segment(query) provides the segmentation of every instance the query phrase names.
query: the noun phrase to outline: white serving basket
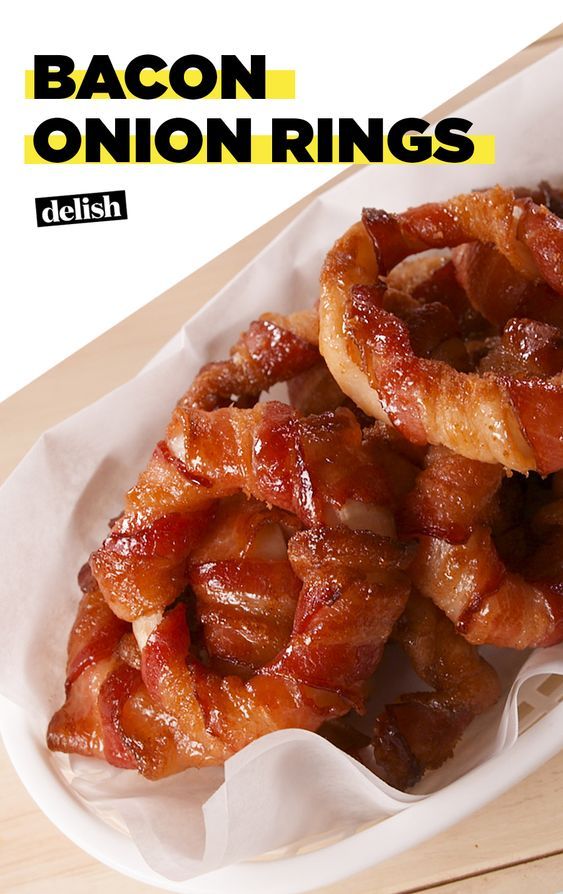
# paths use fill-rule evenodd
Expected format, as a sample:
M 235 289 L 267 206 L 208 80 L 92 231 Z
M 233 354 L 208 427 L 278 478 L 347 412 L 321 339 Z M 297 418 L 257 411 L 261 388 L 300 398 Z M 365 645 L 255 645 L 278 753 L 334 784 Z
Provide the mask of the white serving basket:
M 310 305 L 315 300 L 319 270 L 326 250 L 367 204 L 393 211 L 495 183 L 525 185 L 547 179 L 556 185 L 563 183 L 559 147 L 563 141 L 563 118 L 558 88 L 563 74 L 563 54 L 561 49 L 459 111 L 474 122 L 474 132 L 496 134 L 496 166 L 366 166 L 316 200 L 190 322 L 135 379 L 45 434 L 0 490 L 0 542 L 11 546 L 0 558 L 0 599 L 5 627 L 0 666 L 0 730 L 13 765 L 38 806 L 71 840 L 100 861 L 140 881 L 174 892 L 298 894 L 336 881 L 370 867 L 442 831 L 522 779 L 563 748 L 563 645 L 525 655 L 490 653 L 506 684 L 506 701 L 488 718 L 478 718 L 446 767 L 428 776 L 413 794 L 401 795 L 373 778 L 365 769 L 318 737 L 302 731 L 281 731 L 256 742 L 230 760 L 225 771 L 194 771 L 154 784 L 98 763 L 48 753 L 44 741 L 46 721 L 61 700 L 66 639 L 76 605 L 75 573 L 104 532 L 105 520 L 118 510 L 120 495 L 133 481 L 166 423 L 171 407 L 202 362 L 223 356 L 247 322 L 266 310 L 286 311 Z

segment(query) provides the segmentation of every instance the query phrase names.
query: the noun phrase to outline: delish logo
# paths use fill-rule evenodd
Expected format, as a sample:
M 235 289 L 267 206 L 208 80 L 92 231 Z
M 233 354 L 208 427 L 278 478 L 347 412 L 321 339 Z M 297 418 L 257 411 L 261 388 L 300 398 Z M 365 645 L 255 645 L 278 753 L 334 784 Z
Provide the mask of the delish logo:
M 125 190 L 119 190 L 100 193 L 94 193 L 49 197 L 35 198 L 37 226 L 42 227 L 113 220 L 127 219 L 127 211 Z

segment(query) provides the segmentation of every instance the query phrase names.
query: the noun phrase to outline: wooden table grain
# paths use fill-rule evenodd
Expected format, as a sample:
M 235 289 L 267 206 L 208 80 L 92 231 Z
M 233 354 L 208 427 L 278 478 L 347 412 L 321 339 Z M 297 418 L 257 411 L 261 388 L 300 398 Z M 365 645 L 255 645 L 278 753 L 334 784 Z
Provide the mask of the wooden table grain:
M 518 785 L 481 810 L 430 841 L 364 873 L 322 890 L 324 894 L 405 894 L 418 891 L 455 894 L 557 894 L 563 890 L 563 752 Z M 0 428 L 3 442 L 0 460 L 0 481 L 4 479 L 43 431 L 129 379 L 195 311 L 253 257 L 311 200 L 310 196 L 283 213 L 0 405 Z M 62 835 L 37 808 L 16 775 L 0 745 L 0 894 L 138 894 L 157 890 L 121 876 L 90 858 Z M 433 113 L 435 119 L 531 63 L 563 42 L 561 26 Z

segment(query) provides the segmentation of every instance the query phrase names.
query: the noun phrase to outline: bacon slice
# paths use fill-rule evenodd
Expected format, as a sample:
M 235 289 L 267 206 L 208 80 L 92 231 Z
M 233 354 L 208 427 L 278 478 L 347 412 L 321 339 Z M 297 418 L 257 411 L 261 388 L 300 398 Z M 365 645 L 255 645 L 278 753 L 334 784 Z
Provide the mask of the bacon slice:
M 288 562 L 286 539 L 301 526 L 295 517 L 276 509 L 269 509 L 259 502 L 239 495 L 220 502 L 216 515 L 205 536 L 190 558 L 189 581 L 195 593 L 197 618 L 202 626 L 204 643 L 214 668 L 243 675 L 256 670 L 274 658 L 289 640 L 297 600 L 301 585 Z
M 490 529 L 478 526 L 465 544 L 457 545 L 430 538 L 423 538 L 413 569 L 413 579 L 419 589 L 441 607 L 469 642 L 521 649 L 551 645 L 563 640 L 563 595 L 549 583 L 527 581 L 523 575 L 509 572 L 500 558 L 493 542 Z
M 374 244 L 380 274 L 384 274 L 407 256 L 429 248 L 451 247 L 474 241 L 493 243 L 516 271 L 530 280 L 543 280 L 559 294 L 563 294 L 563 222 L 544 206 L 536 204 L 531 197 L 516 198 L 513 191 L 496 186 L 491 189 L 459 196 L 442 203 L 428 203 L 398 214 L 392 214 L 374 209 L 365 209 L 363 219 Z
M 359 754 L 374 771 L 395 788 L 405 790 L 417 783 L 426 771 L 441 766 L 452 754 L 459 739 L 474 718 L 494 705 L 501 693 L 500 683 L 495 671 L 456 630 L 454 626 L 432 602 L 415 593 L 410 598 L 404 613 L 395 626 L 393 638 L 401 646 L 419 677 L 431 687 L 432 691 L 402 695 L 398 702 L 388 705 L 376 721 L 371 745 Z
M 80 574 L 86 590 L 79 605 L 77 616 L 69 637 L 65 704 L 53 715 L 48 727 L 47 744 L 51 750 L 105 759 L 109 763 L 120 768 L 137 769 L 148 778 L 158 778 L 184 769 L 187 764 L 183 754 L 181 738 L 176 733 L 173 718 L 165 715 L 151 700 L 143 683 L 139 670 L 124 661 L 122 655 L 131 655 L 131 647 L 126 644 L 131 626 L 112 613 L 87 570 Z
M 531 281 L 516 271 L 503 254 L 488 243 L 472 242 L 453 249 L 451 265 L 457 279 L 472 307 L 491 323 L 502 328 L 513 317 L 531 318 L 563 328 L 563 303 L 559 294 L 542 281 Z
M 487 520 L 494 510 L 493 503 L 503 477 L 503 467 L 465 459 L 442 447 L 431 447 L 428 452 L 423 472 L 417 477 L 415 485 L 404 501 L 399 516 L 399 529 L 403 537 L 409 537 L 425 535 L 445 540 L 451 543 L 464 543 L 469 537 L 474 527 L 478 522 Z
M 155 518 L 140 511 L 125 515 L 117 521 L 100 549 L 93 553 L 90 560 L 91 566 L 101 591 L 114 612 L 120 617 L 130 620 L 162 610 L 177 598 L 187 585 L 187 561 L 191 550 L 201 535 L 210 516 L 208 510 L 189 513 L 171 513 Z
M 413 533 L 433 534 L 420 537 L 418 553 L 411 569 L 413 582 L 422 594 L 433 600 L 445 613 L 469 642 L 521 649 L 537 646 L 546 646 L 563 640 L 563 586 L 562 569 L 563 541 L 560 536 L 551 541 L 550 556 L 545 555 L 545 536 L 536 537 L 526 521 L 535 504 L 540 507 L 537 524 L 544 525 L 549 517 L 549 505 L 558 506 L 559 498 L 550 498 L 549 490 L 526 497 L 518 491 L 521 483 L 515 475 L 500 489 L 501 477 L 495 467 L 474 464 L 462 457 L 440 451 L 419 478 L 412 494 L 406 498 L 405 515 L 411 519 Z M 536 544 L 544 541 L 542 561 L 535 554 Z M 551 523 L 557 525 L 563 520 L 551 509 Z M 445 514 L 441 508 L 448 506 L 448 492 L 452 504 Z M 522 486 L 530 490 L 535 482 L 527 482 Z M 431 493 L 437 494 L 435 504 L 430 501 Z M 441 517 L 445 522 L 441 528 L 437 522 Z
M 472 282 L 469 299 L 490 321 L 504 320 L 510 310 L 530 309 L 532 320 L 536 303 L 541 323 L 558 321 L 561 313 L 554 303 L 563 291 L 563 221 L 529 197 L 517 198 L 510 190 L 496 189 L 459 197 L 446 203 L 427 205 L 394 215 L 372 210 L 364 212 L 364 229 L 357 223 L 335 245 L 326 260 L 321 278 L 320 348 L 339 386 L 369 415 L 392 422 L 409 439 L 417 443 L 442 444 L 472 459 L 499 463 L 519 471 L 538 469 L 545 474 L 560 468 L 563 461 L 563 430 L 562 426 L 563 382 L 559 369 L 530 381 L 532 370 L 522 345 L 521 356 L 527 382 L 523 386 L 521 373 L 508 379 L 499 374 L 482 376 L 470 371 L 471 365 L 484 351 L 472 345 L 464 355 L 452 322 L 459 326 L 459 336 L 469 332 L 456 294 L 446 280 L 441 307 L 427 303 L 429 293 L 422 294 L 418 305 L 412 294 L 424 285 L 407 272 L 389 279 L 411 290 L 408 297 L 387 286 L 380 278 L 409 255 L 432 247 L 463 246 L 453 252 L 462 284 Z M 491 278 L 482 297 L 470 269 L 481 264 L 481 281 L 486 280 L 486 267 Z M 503 278 L 500 307 L 492 312 L 494 283 Z M 433 278 L 450 265 L 426 260 L 424 264 Z M 488 244 L 475 250 L 463 244 L 476 239 Z M 475 252 L 485 252 L 482 264 Z
M 292 513 L 307 524 L 322 522 L 329 506 L 342 506 L 347 499 L 358 499 L 367 502 L 387 502 L 388 488 L 383 475 L 362 443 L 362 431 L 353 414 L 344 408 L 328 413 L 302 418 L 290 408 L 278 402 L 268 402 L 251 410 L 225 409 L 207 413 L 196 410 L 176 410 L 169 435 L 183 452 L 183 460 L 188 467 L 206 475 L 212 484 L 207 493 L 211 496 L 225 496 L 238 491 Z
M 112 613 L 94 582 L 89 582 L 79 605 L 76 619 L 69 638 L 68 650 L 65 704 L 55 713 L 49 724 L 47 735 L 49 749 L 97 757 L 104 757 L 104 744 L 101 719 L 98 711 L 97 698 L 103 682 L 117 664 L 116 652 L 120 639 L 127 629 L 127 625 Z
M 333 378 L 325 362 L 321 360 L 309 369 L 291 378 L 288 383 L 289 404 L 302 415 L 319 414 L 336 409 L 344 404 L 347 399 Z
M 412 348 L 407 327 L 400 319 L 382 308 L 380 290 L 364 288 L 353 290 L 346 317 L 346 329 L 355 344 L 360 365 L 373 385 L 375 399 L 380 400 L 394 424 L 404 436 L 418 444 L 442 444 L 471 459 L 500 464 L 519 471 L 537 468 L 537 459 L 525 437 L 520 420 L 514 408 L 504 381 L 500 378 L 460 372 L 439 361 L 417 357 Z
M 261 393 L 268 390 L 276 383 L 286 381 L 308 369 L 319 361 L 318 345 L 318 317 L 314 311 L 301 311 L 285 317 L 280 315 L 268 314 L 253 322 L 232 349 L 230 359 L 205 365 L 179 403 L 180 407 L 210 410 L 235 404 L 247 407 L 255 404 Z
M 159 611 L 176 599 L 187 584 L 187 561 L 211 519 L 213 501 L 241 492 L 295 515 L 305 524 L 329 522 L 348 500 L 387 506 L 393 500 L 385 475 L 363 439 L 361 427 L 352 413 L 345 409 L 303 418 L 285 404 L 271 402 L 248 409 L 225 408 L 209 412 L 195 409 L 176 409 L 167 433 L 166 444 L 180 464 L 171 462 L 159 447 L 127 498 L 125 514 L 118 519 L 104 543 L 91 557 L 91 568 L 108 603 L 118 615 L 130 621 Z
M 291 637 L 284 651 L 247 681 L 235 676 L 220 676 L 204 666 L 189 653 L 189 632 L 181 604 L 167 613 L 149 638 L 142 654 L 143 677 L 150 695 L 164 710 L 174 716 L 186 741 L 191 742 L 193 766 L 220 763 L 230 754 L 268 732 L 289 726 L 316 730 L 325 719 L 347 713 L 352 703 L 361 705 L 365 680 L 372 674 L 395 621 L 404 609 L 410 586 L 402 567 L 407 559 L 404 549 L 369 532 L 316 528 L 296 534 L 289 543 L 289 557 L 295 572 L 303 581 Z
M 108 676 L 102 685 L 98 699 L 98 708 L 101 718 L 104 740 L 104 756 L 109 763 L 122 768 L 136 769 L 146 778 L 154 780 L 180 772 L 190 766 L 190 755 L 186 753 L 185 743 L 182 736 L 178 733 L 174 719 L 153 702 L 145 687 L 139 670 L 121 662 Z

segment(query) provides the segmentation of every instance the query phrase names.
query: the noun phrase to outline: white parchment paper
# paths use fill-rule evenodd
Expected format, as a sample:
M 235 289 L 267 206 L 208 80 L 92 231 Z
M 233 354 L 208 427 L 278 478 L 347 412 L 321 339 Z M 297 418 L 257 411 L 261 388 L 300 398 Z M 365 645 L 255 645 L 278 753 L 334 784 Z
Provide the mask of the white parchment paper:
M 562 145 L 563 129 L 558 84 L 563 73 L 563 52 L 559 52 L 462 110 L 475 124 L 475 133 L 496 133 L 497 166 L 433 166 L 365 168 L 319 198 L 171 341 L 138 377 L 43 435 L 0 491 L 0 608 L 4 627 L 0 655 L 0 693 L 25 709 L 33 729 L 43 736 L 49 717 L 62 701 L 67 636 L 80 598 L 75 573 L 104 535 L 108 519 L 120 512 L 123 493 L 135 480 L 166 425 L 172 407 L 203 361 L 221 358 L 246 324 L 265 310 L 290 311 L 315 301 L 320 264 L 330 244 L 359 214 L 363 204 L 395 210 L 493 183 L 528 184 L 546 178 L 559 185 L 563 179 L 563 165 L 556 147 Z M 127 829 L 148 864 L 169 879 L 180 880 L 301 841 L 384 819 L 435 792 L 513 744 L 518 734 L 517 703 L 522 683 L 539 674 L 563 674 L 563 645 L 528 655 L 507 650 L 485 650 L 504 682 L 505 696 L 497 707 L 473 723 L 450 762 L 425 778 L 413 794 L 397 793 L 320 737 L 303 731 L 285 730 L 263 738 L 229 760 L 224 769 L 193 770 L 156 783 L 92 760 L 52 756 L 79 798 L 114 824 Z M 379 672 L 381 703 L 413 687 L 413 680 L 391 651 Z

